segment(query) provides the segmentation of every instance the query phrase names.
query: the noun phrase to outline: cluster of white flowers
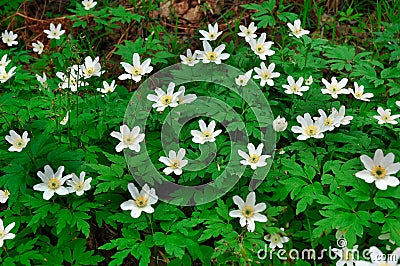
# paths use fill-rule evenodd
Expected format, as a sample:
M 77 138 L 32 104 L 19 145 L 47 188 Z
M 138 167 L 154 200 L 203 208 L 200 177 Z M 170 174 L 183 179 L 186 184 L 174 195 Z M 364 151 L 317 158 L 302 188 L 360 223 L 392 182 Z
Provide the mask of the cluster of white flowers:
M 11 67 L 8 71 L 6 69 L 9 64 L 11 61 L 12 60 L 7 60 L 7 54 L 6 54 L 4 55 L 3 55 L 0 61 L 0 83 L 4 83 L 12 77 L 15 73 L 16 68 L 15 66 Z

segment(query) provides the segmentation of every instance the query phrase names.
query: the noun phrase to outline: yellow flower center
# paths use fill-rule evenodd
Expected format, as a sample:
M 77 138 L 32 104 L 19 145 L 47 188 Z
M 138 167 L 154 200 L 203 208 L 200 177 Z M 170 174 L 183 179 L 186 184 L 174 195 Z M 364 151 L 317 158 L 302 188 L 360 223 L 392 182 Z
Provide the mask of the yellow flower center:
M 217 54 L 214 52 L 207 52 L 206 54 L 206 58 L 210 61 L 215 61 L 217 58 Z
M 79 181 L 75 184 L 75 188 L 78 192 L 79 191 L 83 190 L 84 186 L 84 183 L 80 181 Z
M 334 85 L 336 86 L 332 86 L 331 85 L 330 90 L 332 93 L 337 93 L 339 90 L 338 86 Z
M 248 36 L 252 35 L 252 32 L 249 30 L 247 30 L 246 35 Z
M 131 134 L 127 134 L 129 135 L 125 135 L 123 138 L 123 142 L 129 145 L 134 143 L 135 139 Z
M 299 90 L 299 86 L 298 88 L 297 84 L 295 84 L 291 86 L 291 90 L 294 92 L 298 92 Z
M 60 187 L 59 180 L 57 178 L 53 177 L 54 178 L 50 178 L 47 184 L 50 189 L 56 189 Z
M 209 33 L 209 39 L 211 39 L 215 38 L 215 34 L 213 33 Z
M 143 196 L 139 196 L 136 200 L 136 202 L 135 200 L 137 206 L 140 207 L 145 207 L 147 203 L 147 199 Z
M 257 154 L 253 154 L 249 156 L 249 159 L 250 163 L 258 163 L 259 159 L 259 156 Z
M 53 36 L 58 36 L 59 34 L 60 33 L 56 30 L 55 30 L 51 32 Z
M 165 95 L 161 97 L 161 100 L 160 100 L 163 105 L 167 105 L 171 104 L 172 100 L 172 96 L 170 95 Z
M 358 99 L 359 98 L 362 96 L 362 92 L 356 92 L 355 95 Z
M 1 230 L 0 228 L 0 238 L 4 237 L 5 233 L 4 235 L 4 230 Z
M 140 67 L 133 67 L 131 71 L 131 74 L 134 76 L 139 76 L 141 72 L 141 71 Z
M 170 163 L 170 167 L 174 169 L 178 169 L 180 166 L 180 162 L 177 160 L 175 160 Z
M 22 138 L 18 138 L 13 142 L 13 146 L 17 149 L 22 149 L 24 147 L 25 143 L 25 142 Z
M 302 28 L 295 28 L 293 31 L 294 35 L 300 35 L 302 30 Z
M 8 197 L 10 194 L 11 193 L 7 190 L 4 190 L 3 195 L 4 197 Z
M 8 77 L 8 73 L 4 72 L 6 73 L 0 73 L 0 80 L 6 80 Z
M 265 47 L 261 44 L 257 44 L 255 48 L 255 51 L 260 54 L 264 53 L 265 51 Z
M 281 238 L 279 235 L 280 234 L 275 234 L 271 236 L 271 238 L 272 242 L 276 243 L 280 242 Z
M 243 216 L 247 218 L 252 217 L 254 213 L 254 209 L 250 206 L 245 206 L 242 211 Z
M 262 72 L 261 75 L 262 79 L 266 80 L 270 78 L 270 73 L 268 72 Z
M 331 126 L 333 123 L 332 119 L 328 117 L 328 119 L 327 117 L 324 121 L 324 125 L 327 126 Z
M 317 131 L 317 129 L 315 125 L 310 125 L 312 126 L 307 126 L 305 130 L 306 134 L 309 136 L 311 136 L 316 135 Z
M 213 134 L 209 131 L 206 131 L 202 133 L 202 137 L 205 139 L 210 139 L 212 135 Z
M 374 167 L 373 168 L 371 172 L 374 177 L 379 178 L 383 178 L 385 177 L 387 172 L 385 168 L 383 166 L 379 165 L 378 165 Z
M 382 115 L 382 120 L 386 121 L 386 122 L 390 120 L 390 115 L 386 113 Z
M 92 75 L 94 72 L 94 68 L 91 66 L 85 69 L 85 74 L 88 75 Z
M 194 61 L 194 58 L 192 57 L 188 57 L 187 59 L 187 63 L 188 62 L 190 63 Z

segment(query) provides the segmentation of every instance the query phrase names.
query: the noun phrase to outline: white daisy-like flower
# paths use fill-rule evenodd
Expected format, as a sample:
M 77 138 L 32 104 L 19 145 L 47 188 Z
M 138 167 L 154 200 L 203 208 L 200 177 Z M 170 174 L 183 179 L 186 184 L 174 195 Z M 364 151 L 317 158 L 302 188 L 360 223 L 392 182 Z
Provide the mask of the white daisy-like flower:
M 238 154 L 245 160 L 241 160 L 240 163 L 245 166 L 250 165 L 253 170 L 254 170 L 259 167 L 262 167 L 267 165 L 266 159 L 272 157 L 269 155 L 262 155 L 262 152 L 264 145 L 263 143 L 259 144 L 257 148 L 251 143 L 248 143 L 247 147 L 248 149 L 248 154 L 241 150 L 238 150 Z
M 296 82 L 292 76 L 288 76 L 287 78 L 288 84 L 289 85 L 285 84 L 281 86 L 287 90 L 283 91 L 287 94 L 295 94 L 301 96 L 304 94 L 302 93 L 309 90 L 309 86 L 302 86 L 304 79 L 303 77 L 300 77 Z
M 288 123 L 284 117 L 281 118 L 280 115 L 273 121 L 273 129 L 277 132 L 281 132 L 285 131 L 288 125 Z
M 261 79 L 260 84 L 260 86 L 265 86 L 266 83 L 269 86 L 274 86 L 274 82 L 272 79 L 280 76 L 280 73 L 276 72 L 273 72 L 275 68 L 275 64 L 273 63 L 272 63 L 267 67 L 269 68 L 266 67 L 264 62 L 261 63 L 261 68 L 255 67 L 254 69 L 257 74 L 257 75 L 254 76 L 254 79 Z
M 44 44 L 42 42 L 38 41 L 36 42 L 38 43 L 32 43 L 33 49 L 33 51 L 38 53 L 39 55 L 43 52 L 44 46 Z
M 77 196 L 80 196 L 84 194 L 84 191 L 86 191 L 90 190 L 91 186 L 90 184 L 92 180 L 92 178 L 90 177 L 85 180 L 85 175 L 87 174 L 83 171 L 82 171 L 79 176 L 79 179 L 75 173 L 68 175 L 69 180 L 66 181 L 69 186 L 67 188 L 70 194 L 71 193 L 76 193 Z
M 341 125 L 348 125 L 353 118 L 353 116 L 345 116 L 345 106 L 341 106 L 339 109 L 339 111 L 338 112 L 334 106 L 332 109 L 332 118 L 334 123 L 333 123 L 335 127 L 339 127 Z
M 391 109 L 386 109 L 385 111 L 382 107 L 378 107 L 377 110 L 379 116 L 373 116 L 374 118 L 378 120 L 378 124 L 383 124 L 387 123 L 395 125 L 396 124 L 398 124 L 399 123 L 395 120 L 398 119 L 400 116 L 400 114 L 396 115 L 391 115 Z
M 252 50 L 253 50 L 255 54 L 259 56 L 261 60 L 266 60 L 266 56 L 272 56 L 276 52 L 270 49 L 273 43 L 274 42 L 270 41 L 265 42 L 266 38 L 266 33 L 262 33 L 260 37 L 257 41 L 255 39 L 251 39 L 249 42 Z
M 66 125 L 69 119 L 69 113 L 72 111 L 70 110 L 68 111 L 67 112 L 65 116 L 60 122 L 61 125 Z
M 329 94 L 333 97 L 331 98 L 337 99 L 339 94 L 348 94 L 351 92 L 347 89 L 344 89 L 348 81 L 347 77 L 343 79 L 339 82 L 336 81 L 338 80 L 334 77 L 331 78 L 331 83 L 329 83 L 326 79 L 322 78 L 322 81 L 326 87 L 326 89 L 321 89 L 322 93 L 325 94 Z
M 82 3 L 83 7 L 84 5 L 85 10 L 89 10 L 95 6 L 96 6 L 97 2 L 95 2 L 92 0 L 83 0 Z
M 217 130 L 215 131 L 216 122 L 214 120 L 210 122 L 211 123 L 207 126 L 203 120 L 199 120 L 199 126 L 201 131 L 195 130 L 191 130 L 191 135 L 193 136 L 192 141 L 195 143 L 203 144 L 207 142 L 215 142 L 216 138 L 220 133 L 221 135 L 222 130 Z
M 266 209 L 266 203 L 260 203 L 256 204 L 256 196 L 254 191 L 249 193 L 246 199 L 246 202 L 243 201 L 243 199 L 236 195 L 233 198 L 234 203 L 239 207 L 239 210 L 234 210 L 229 212 L 229 216 L 235 218 L 240 218 L 240 225 L 243 227 L 247 226 L 247 230 L 250 232 L 254 232 L 255 228 L 255 222 L 263 222 L 263 223 L 267 222 L 267 217 L 261 213 Z
M 45 73 L 43 73 L 43 76 L 41 76 L 37 74 L 36 73 L 36 78 L 37 80 L 40 84 L 43 89 L 47 89 L 48 88 L 47 77 Z M 40 90 L 41 90 L 40 86 L 39 89 Z
M 157 88 L 155 89 L 156 95 L 155 94 L 151 94 L 147 95 L 147 99 L 153 102 L 155 102 L 152 106 L 152 107 L 157 109 L 156 110 L 160 112 L 165 110 L 165 108 L 170 107 L 174 107 L 178 106 L 178 100 L 179 96 L 182 92 L 181 91 L 175 92 L 174 91 L 175 87 L 175 83 L 171 82 L 169 84 L 166 92 L 161 89 L 162 88 Z
M 82 73 L 85 79 L 89 78 L 93 76 L 98 76 L 99 78 L 104 71 L 101 71 L 101 66 L 99 62 L 99 57 L 95 57 L 94 60 L 89 56 L 87 56 L 84 60 L 84 65 L 81 66 L 82 70 Z
M 239 35 L 237 36 L 244 37 L 246 42 L 248 42 L 251 40 L 255 39 L 257 36 L 255 33 L 255 32 L 257 29 L 258 28 L 253 25 L 255 25 L 254 22 L 251 22 L 248 27 L 246 27 L 242 25 L 239 26 L 239 28 L 241 32 L 237 34 Z
M 18 41 L 16 41 L 18 35 L 13 33 L 13 31 L 9 31 L 5 30 L 6 31 L 2 33 L 2 39 L 3 43 L 7 44 L 7 46 L 11 46 L 19 44 L 18 43 Z
M 305 85 L 310 86 L 313 82 L 313 77 L 310 75 L 308 79 L 305 81 Z
M 27 145 L 27 144 L 30 140 L 30 138 L 28 138 L 28 132 L 26 131 L 23 132 L 22 137 L 13 130 L 10 130 L 9 133 L 11 135 L 8 135 L 4 138 L 12 145 L 8 150 L 8 151 L 12 151 L 21 152 Z
M 334 130 L 337 125 L 340 125 L 340 121 L 337 113 L 338 113 L 336 109 L 334 108 L 333 107 L 333 111 L 328 117 L 324 110 L 320 109 L 318 111 L 319 115 L 320 113 L 320 117 L 316 117 L 314 117 L 314 121 L 315 120 L 321 119 L 319 118 L 322 117 L 324 118 L 323 124 L 329 129 L 326 129 L 330 131 Z
M 0 67 L 0 83 L 4 83 L 10 79 L 11 77 L 15 75 L 16 66 L 15 68 L 15 66 L 13 67 L 7 72 L 5 68 L 6 67 Z
M 153 213 L 154 209 L 151 205 L 155 204 L 158 200 L 158 197 L 155 192 L 155 188 L 150 188 L 146 183 L 142 188 L 140 193 L 133 183 L 128 183 L 128 189 L 133 199 L 123 202 L 120 206 L 122 210 L 130 210 L 132 218 L 137 218 L 141 216 L 142 211 L 148 213 Z
M 189 66 L 193 66 L 198 63 L 199 63 L 199 59 L 198 61 L 197 56 L 199 52 L 197 49 L 192 55 L 192 51 L 189 49 L 187 49 L 187 51 L 186 56 L 182 55 L 180 55 L 180 60 L 181 58 L 182 64 L 184 64 Z
M 83 80 L 82 81 L 83 74 L 81 70 L 78 65 L 73 65 L 73 66 L 69 68 L 69 73 L 66 74 L 62 72 L 57 72 L 56 75 L 61 81 L 58 85 L 60 88 L 65 89 L 71 89 L 72 92 L 76 92 L 80 86 L 81 87 L 88 86 L 89 84 Z
M 185 95 L 185 88 L 184 86 L 180 86 L 178 90 L 179 94 L 177 100 L 178 104 L 185 104 L 190 103 L 197 99 L 197 98 L 196 94 L 189 94 Z
M 223 60 L 227 60 L 230 56 L 230 54 L 226 53 L 222 53 L 225 48 L 225 44 L 222 44 L 217 47 L 213 50 L 211 46 L 208 42 L 209 41 L 203 41 L 203 45 L 204 51 L 199 51 L 198 56 L 198 58 L 202 60 L 204 64 L 205 63 L 209 63 L 212 62 L 216 64 L 221 64 Z
M 135 126 L 131 131 L 127 125 L 123 125 L 121 126 L 120 127 L 120 132 L 114 131 L 110 134 L 112 137 L 117 138 L 120 142 L 115 148 L 117 152 L 121 152 L 123 149 L 128 148 L 133 151 L 138 152 L 140 151 L 140 142 L 144 141 L 145 135 L 144 133 L 140 133 L 139 134 L 140 130 L 139 126 Z
M 270 235 L 264 236 L 264 239 L 269 242 L 270 242 L 269 247 L 273 250 L 277 247 L 281 249 L 282 247 L 283 249 L 283 244 L 289 242 L 289 238 L 285 236 L 284 235 L 284 228 L 280 228 L 281 232 L 272 234 Z
M 119 63 L 123 66 L 124 70 L 128 73 L 123 74 L 118 77 L 121 80 L 133 79 L 135 82 L 139 82 L 144 75 L 150 73 L 153 69 L 152 65 L 150 67 L 151 60 L 150 58 L 145 60 L 141 65 L 140 61 L 140 57 L 138 53 L 134 53 L 133 56 L 133 65 L 129 64 L 130 63 L 123 62 Z
M 355 255 L 359 254 L 358 247 L 358 245 L 356 245 L 352 248 L 354 249 L 348 249 L 347 247 L 343 247 L 342 249 L 333 248 L 332 251 L 333 252 L 338 256 L 339 256 L 339 260 L 336 262 L 336 266 L 345 266 L 343 265 L 352 266 L 358 261 L 358 259 Z
M 4 68 L 5 69 L 11 61 L 12 60 L 7 60 L 7 56 L 9 55 L 6 54 L 4 55 L 3 55 L 0 61 L 0 68 Z
M 369 248 L 369 256 L 371 260 L 371 262 L 361 261 L 354 262 L 356 266 L 397 266 L 398 261 L 400 257 L 400 248 L 398 248 L 391 254 L 385 255 L 387 254 L 383 254 L 381 250 L 374 246 L 373 246 Z
M 375 182 L 376 187 L 381 190 L 386 190 L 388 186 L 395 187 L 399 185 L 399 179 L 394 176 L 400 169 L 400 162 L 394 163 L 394 159 L 395 157 L 393 153 L 388 153 L 385 157 L 381 149 L 376 149 L 373 159 L 366 155 L 361 155 L 360 159 L 366 169 L 356 173 L 355 176 L 362 179 L 367 183 L 371 183 Z
M 107 81 L 103 81 L 103 88 L 97 88 L 97 92 L 98 91 L 102 93 L 105 94 L 109 92 L 114 92 L 114 91 L 116 87 L 115 80 L 111 80 L 113 81 L 109 84 L 108 85 Z
M 9 197 L 10 193 L 6 188 L 3 192 L 3 190 L 0 190 L 0 203 L 4 204 L 5 203 L 6 203 Z
M 294 21 L 294 25 L 290 23 L 287 23 L 287 25 L 291 31 L 292 32 L 288 34 L 291 36 L 294 36 L 298 38 L 302 37 L 301 36 L 309 34 L 310 32 L 309 30 L 305 30 L 301 27 L 301 23 L 300 19 L 298 19 Z
M 326 116 L 322 116 L 319 118 L 314 122 L 311 117 L 310 113 L 306 113 L 303 117 L 299 115 L 296 119 L 301 125 L 301 127 L 299 126 L 292 126 L 291 131 L 297 134 L 301 134 L 296 138 L 299 140 L 305 140 L 309 138 L 315 138 L 320 139 L 324 137 L 324 132 L 328 130 L 328 126 L 325 126 L 324 123 L 326 119 Z
M 363 85 L 359 86 L 357 82 L 354 82 L 354 91 L 353 89 L 349 89 L 350 93 L 357 99 L 364 101 L 370 101 L 370 98 L 374 97 L 373 93 L 364 93 L 364 87 Z
M 186 149 L 180 148 L 177 154 L 174 150 L 169 151 L 168 157 L 162 156 L 158 160 L 163 163 L 167 166 L 163 171 L 166 175 L 170 175 L 172 172 L 176 175 L 181 175 L 182 173 L 182 168 L 187 165 L 188 161 L 183 159 L 186 153 Z
M 1 248 L 4 244 L 4 240 L 11 239 L 15 238 L 15 234 L 9 232 L 14 228 L 15 225 L 15 222 L 13 222 L 4 228 L 3 220 L 0 217 L 0 246 Z
M 70 178 L 70 176 L 61 177 L 64 170 L 64 166 L 59 167 L 56 173 L 54 173 L 52 168 L 47 164 L 44 168 L 45 172 L 38 171 L 37 175 L 42 181 L 42 183 L 37 184 L 33 186 L 33 189 L 37 191 L 43 191 L 43 199 L 48 200 L 54 196 L 54 194 L 62 195 L 66 195 L 69 193 L 67 188 L 63 186 L 66 180 Z
M 203 37 L 199 39 L 201 40 L 204 41 L 212 41 L 217 39 L 222 33 L 222 30 L 220 33 L 218 30 L 218 23 L 216 22 L 213 27 L 210 23 L 208 26 L 208 32 L 203 30 L 199 30 L 199 32 Z
M 61 30 L 61 24 L 58 24 L 57 27 L 52 23 L 50 25 L 50 30 L 44 30 L 44 34 L 45 33 L 47 34 L 47 38 L 52 39 L 60 39 L 60 36 L 64 34 L 65 32 L 65 30 Z
M 253 70 L 254 69 L 252 69 L 248 71 L 243 75 L 239 75 L 236 79 L 235 77 L 235 81 L 238 86 L 245 87 L 250 79 L 251 79 L 252 74 Z

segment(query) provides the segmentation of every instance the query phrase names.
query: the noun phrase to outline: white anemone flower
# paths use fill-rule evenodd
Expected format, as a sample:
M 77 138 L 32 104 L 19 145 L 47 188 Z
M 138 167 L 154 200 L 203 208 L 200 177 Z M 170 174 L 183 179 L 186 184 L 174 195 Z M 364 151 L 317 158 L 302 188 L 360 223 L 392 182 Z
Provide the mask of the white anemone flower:
M 57 85 L 63 89 L 71 89 L 72 92 L 76 92 L 80 86 L 81 87 L 88 86 L 89 84 L 83 80 L 82 81 L 83 74 L 81 70 L 78 65 L 73 65 L 73 66 L 69 68 L 69 73 L 66 74 L 62 72 L 57 72 L 56 75 L 62 81 Z
M 13 67 L 7 72 L 5 68 L 6 67 L 0 67 L 0 83 L 4 83 L 10 79 L 11 77 L 15 75 L 16 66 L 15 68 L 15 66 Z
M 15 225 L 15 222 L 13 222 L 4 228 L 3 220 L 0 217 L 0 246 L 1 248 L 4 244 L 4 240 L 11 239 L 15 238 L 15 234 L 9 232 L 14 228 Z
M 255 54 L 259 56 L 261 60 L 266 60 L 266 56 L 272 56 L 276 52 L 270 49 L 273 43 L 272 41 L 265 41 L 266 39 L 266 33 L 262 33 L 260 37 L 257 41 L 254 39 L 252 39 L 249 41 L 251 48 Z
M 90 184 L 92 180 L 92 178 L 90 177 L 85 180 L 85 175 L 87 174 L 83 171 L 82 171 L 79 176 L 79 179 L 75 173 L 74 173 L 68 176 L 72 179 L 66 181 L 69 186 L 67 188 L 70 194 L 71 193 L 76 193 L 77 196 L 80 196 L 84 194 L 84 192 L 90 190 L 91 186 Z
M 239 75 L 235 80 L 235 81 L 238 86 L 245 87 L 250 79 L 251 79 L 252 74 L 253 70 L 254 69 L 252 69 L 248 71 L 243 75 Z
M 155 192 L 155 188 L 150 188 L 146 183 L 142 188 L 140 193 L 133 183 L 128 183 L 128 189 L 133 199 L 123 202 L 120 206 L 122 210 L 130 210 L 131 218 L 137 218 L 141 216 L 142 211 L 148 213 L 153 213 L 154 209 L 151 205 L 155 204 L 158 200 L 158 197 Z
M 36 73 L 36 78 L 37 80 L 40 84 L 43 89 L 47 89 L 48 88 L 47 77 L 45 73 L 43 73 L 43 76 L 41 76 L 37 74 Z M 41 90 L 40 86 L 39 89 Z
M 229 216 L 235 218 L 240 218 L 240 225 L 243 227 L 247 226 L 247 230 L 250 232 L 254 232 L 255 228 L 255 222 L 263 222 L 263 223 L 267 222 L 267 217 L 261 213 L 266 209 L 266 203 L 260 203 L 256 204 L 256 197 L 255 192 L 250 192 L 247 197 L 244 203 L 243 199 L 236 195 L 233 198 L 234 203 L 239 207 L 239 210 L 234 210 L 229 212 Z
M 44 46 L 44 44 L 42 42 L 38 41 L 36 42 L 38 43 L 32 43 L 33 49 L 33 51 L 38 53 L 39 55 L 43 52 Z
M 0 68 L 4 68 L 5 69 L 11 61 L 12 60 L 7 60 L 7 56 L 9 55 L 6 54 L 4 55 L 3 55 L 0 61 Z
M 322 81 L 326 87 L 325 89 L 321 89 L 322 93 L 325 94 L 329 94 L 333 97 L 331 98 L 337 99 L 339 94 L 349 94 L 350 92 L 349 90 L 344 88 L 349 80 L 346 78 L 343 79 L 339 82 L 336 81 L 338 80 L 334 77 L 331 78 L 331 83 L 329 83 L 326 79 L 322 78 Z
M 0 190 L 0 203 L 4 204 L 5 203 L 6 203 L 10 195 L 10 193 L 6 188 L 3 192 L 3 190 Z
M 370 98 L 374 97 L 373 93 L 364 93 L 364 87 L 363 85 L 359 86 L 357 82 L 354 82 L 354 91 L 353 89 L 349 89 L 350 93 L 357 99 L 364 101 L 370 101 Z
M 394 176 L 400 169 L 400 162 L 394 163 L 394 159 L 395 157 L 393 153 L 388 153 L 385 157 L 381 149 L 376 149 L 373 159 L 366 155 L 361 155 L 360 159 L 366 169 L 356 173 L 355 176 L 362 179 L 367 183 L 371 183 L 375 182 L 376 187 L 381 190 L 386 190 L 388 186 L 395 187 L 399 185 L 399 179 Z
M 135 82 L 139 82 L 144 75 L 149 73 L 152 72 L 153 68 L 154 67 L 150 66 L 151 60 L 150 58 L 146 59 L 141 65 L 140 61 L 140 57 L 138 53 L 134 53 L 133 56 L 133 65 L 132 65 L 128 63 L 124 62 L 119 63 L 123 66 L 124 70 L 128 73 L 123 74 L 118 77 L 121 80 L 133 79 Z
M 269 247 L 273 250 L 277 247 L 281 249 L 283 248 L 283 244 L 289 242 L 289 238 L 285 236 L 284 235 L 284 228 L 280 228 L 281 232 L 275 233 L 268 236 L 265 236 L 264 239 L 269 242 L 270 242 Z
M 272 157 L 269 155 L 262 155 L 262 152 L 264 145 L 263 143 L 259 144 L 257 148 L 251 143 L 248 143 L 247 147 L 248 149 L 248 154 L 241 150 L 238 150 L 238 154 L 245 160 L 241 160 L 240 163 L 245 166 L 250 165 L 253 170 L 254 170 L 259 167 L 262 167 L 267 165 L 266 159 Z
M 189 94 L 185 95 L 185 88 L 184 86 L 180 86 L 178 90 L 179 94 L 180 93 L 177 100 L 178 104 L 185 104 L 190 103 L 197 99 L 197 98 L 196 94 Z
M 17 152 L 21 152 L 27 145 L 27 144 L 30 140 L 30 138 L 28 138 L 28 132 L 26 131 L 23 132 L 22 137 L 13 130 L 10 130 L 9 133 L 11 135 L 7 135 L 5 138 L 12 146 L 7 150 L 12 152 L 16 151 Z
M 227 60 L 230 56 L 230 54 L 226 53 L 222 53 L 225 48 L 225 44 L 222 44 L 217 47 L 213 50 L 211 46 L 208 42 L 209 41 L 203 41 L 203 45 L 204 51 L 199 51 L 198 56 L 198 58 L 202 60 L 204 64 L 205 63 L 209 63 L 212 62 L 216 64 L 221 64 L 223 60 Z
M 180 148 L 177 154 L 174 150 L 169 151 L 168 157 L 162 156 L 158 160 L 163 163 L 167 166 L 163 171 L 166 175 L 170 175 L 172 172 L 176 175 L 181 175 L 182 173 L 182 168 L 187 165 L 188 161 L 183 159 L 186 153 L 186 149 Z
M 204 41 L 213 41 L 217 39 L 222 33 L 222 30 L 220 33 L 218 30 L 218 23 L 216 22 L 213 27 L 210 23 L 208 26 L 208 32 L 203 30 L 199 30 L 199 32 L 203 37 L 199 39 L 201 40 Z
M 305 30 L 301 27 L 301 23 L 300 19 L 298 19 L 294 21 L 294 25 L 290 23 L 287 23 L 287 25 L 291 31 L 292 32 L 288 34 L 291 36 L 294 36 L 298 38 L 302 37 L 301 36 L 309 34 L 310 32 L 309 30 Z
M 83 7 L 84 5 L 85 10 L 89 10 L 95 6 L 96 6 L 97 2 L 95 2 L 92 0 L 83 0 L 82 3 Z
M 313 77 L 310 75 L 308 79 L 305 81 L 305 85 L 310 86 L 313 82 Z
M 340 125 L 340 121 L 337 114 L 338 113 L 336 109 L 334 108 L 333 107 L 333 111 L 328 117 L 324 110 L 320 109 L 318 111 L 319 115 L 320 113 L 320 117 L 316 117 L 314 117 L 314 121 L 315 120 L 321 119 L 319 118 L 322 117 L 324 118 L 323 124 L 329 129 L 326 129 L 330 131 L 334 130 L 337 125 Z
M 11 46 L 19 44 L 18 43 L 18 41 L 16 41 L 18 35 L 13 33 L 13 31 L 9 31 L 5 30 L 6 31 L 2 33 L 2 39 L 3 43 L 7 44 L 7 46 Z
M 96 76 L 100 77 L 101 75 L 104 71 L 101 71 L 101 66 L 99 62 L 99 57 L 95 57 L 93 60 L 90 56 L 88 56 L 83 60 L 85 61 L 83 65 L 81 66 L 82 70 L 83 77 L 86 79 L 92 77 L 92 76 Z
M 276 72 L 273 72 L 275 68 L 275 64 L 273 63 L 272 63 L 267 67 L 269 68 L 266 67 L 264 62 L 262 62 L 260 66 L 261 66 L 261 68 L 255 67 L 254 69 L 257 74 L 257 75 L 254 76 L 255 79 L 261 79 L 260 84 L 262 87 L 266 84 L 269 86 L 274 86 L 274 82 L 272 79 L 280 76 L 280 73 Z
M 341 106 L 338 112 L 333 106 L 332 110 L 333 118 L 335 127 L 339 127 L 341 125 L 348 125 L 353 118 L 353 116 L 345 116 L 345 106 Z
M 304 79 L 303 77 L 300 77 L 296 82 L 292 76 L 288 76 L 287 79 L 288 84 L 289 85 L 285 84 L 281 86 L 287 90 L 283 91 L 287 94 L 295 94 L 301 96 L 304 94 L 302 93 L 309 90 L 309 86 L 302 86 Z
M 193 66 L 198 63 L 199 63 L 199 59 L 198 61 L 197 56 L 199 52 L 197 49 L 193 54 L 192 51 L 189 49 L 187 49 L 187 51 L 186 56 L 182 55 L 180 55 L 180 60 L 181 58 L 182 64 L 184 64 L 189 66 Z
M 257 29 L 258 28 L 253 25 L 255 25 L 254 22 L 251 22 L 248 27 L 246 27 L 242 25 L 239 26 L 239 28 L 241 32 L 237 34 L 239 35 L 237 36 L 244 37 L 246 42 L 248 42 L 251 40 L 255 39 L 257 36 L 255 33 L 255 32 Z
M 70 178 L 70 176 L 61 177 L 64 170 L 64 166 L 59 167 L 56 173 L 54 173 L 52 168 L 47 164 L 44 168 L 45 172 L 38 171 L 37 175 L 42 181 L 42 183 L 37 184 L 33 186 L 33 189 L 37 191 L 43 191 L 43 199 L 48 200 L 54 196 L 54 194 L 65 195 L 69 194 L 68 189 L 63 186 L 66 180 Z
M 192 140 L 195 143 L 203 144 L 207 142 L 215 142 L 216 138 L 220 133 L 221 135 L 222 130 L 215 130 L 216 123 L 214 120 L 210 122 L 211 123 L 207 126 L 203 120 L 199 120 L 199 126 L 201 131 L 195 130 L 191 130 L 190 132 L 193 137 Z
M 326 116 L 322 116 L 318 118 L 315 122 L 312 119 L 310 114 L 306 113 L 303 117 L 299 115 L 296 119 L 301 125 L 301 127 L 299 126 L 292 126 L 291 131 L 297 134 L 301 134 L 296 138 L 299 140 L 306 140 L 310 138 L 315 138 L 320 139 L 324 137 L 324 132 L 328 130 L 328 126 L 325 126 L 324 123 L 326 119 Z
M 396 124 L 398 124 L 399 123 L 395 120 L 400 117 L 400 114 L 396 115 L 391 115 L 391 109 L 386 109 L 385 111 L 382 107 L 378 107 L 377 110 L 379 116 L 373 116 L 374 118 L 378 120 L 378 124 L 383 124 L 387 123 L 395 125 Z
M 175 87 L 175 83 L 171 82 L 169 84 L 166 92 L 161 89 L 162 88 L 157 88 L 155 89 L 156 95 L 155 94 L 151 94 L 147 95 L 147 99 L 153 102 L 156 102 L 151 106 L 157 110 L 157 111 L 161 112 L 165 110 L 165 108 L 170 107 L 174 107 L 178 106 L 178 99 L 179 95 L 183 92 L 180 91 L 176 92 L 174 92 Z
M 280 115 L 273 121 L 273 129 L 277 132 L 281 132 L 285 131 L 288 125 L 288 123 L 284 117 L 281 118 Z
M 112 80 L 112 81 L 109 85 L 107 81 L 103 81 L 103 88 L 97 88 L 97 92 L 98 91 L 102 93 L 105 94 L 109 92 L 114 92 L 114 91 L 116 87 L 115 80 Z
M 112 137 L 117 138 L 120 142 L 115 148 L 117 152 L 121 152 L 123 149 L 128 148 L 133 151 L 138 152 L 140 151 L 140 142 L 144 141 L 145 135 L 144 133 L 140 133 L 139 134 L 140 130 L 139 126 L 135 126 L 131 131 L 127 125 L 123 125 L 121 126 L 120 127 L 120 132 L 114 131 L 110 134 Z
M 52 39 L 60 39 L 60 36 L 64 34 L 65 32 L 65 30 L 61 30 L 61 24 L 58 24 L 57 27 L 52 23 L 50 25 L 50 30 L 44 30 L 44 34 L 45 33 L 48 35 L 47 38 Z

